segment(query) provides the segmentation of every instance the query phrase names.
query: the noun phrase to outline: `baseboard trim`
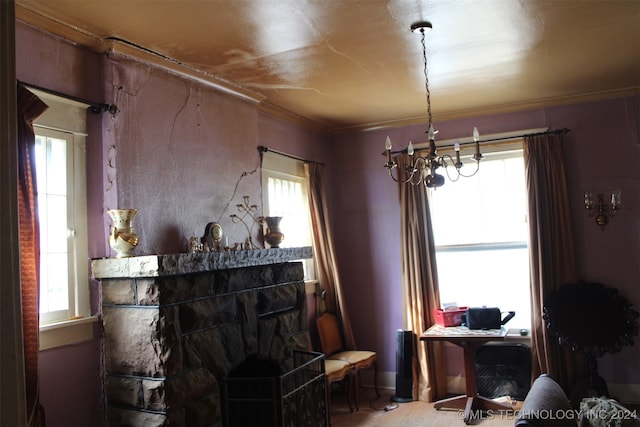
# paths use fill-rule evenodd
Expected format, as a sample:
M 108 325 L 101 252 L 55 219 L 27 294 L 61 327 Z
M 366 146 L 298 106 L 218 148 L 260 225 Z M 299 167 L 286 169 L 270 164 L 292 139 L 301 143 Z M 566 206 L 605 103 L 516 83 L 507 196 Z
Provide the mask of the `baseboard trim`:
M 378 388 L 380 389 L 395 390 L 395 381 L 396 375 L 394 371 L 378 371 Z M 369 369 L 360 372 L 360 376 L 359 378 L 361 386 L 373 388 L 374 384 L 374 379 L 373 370 Z
M 636 405 L 640 404 L 640 384 L 628 384 L 608 383 L 609 395 L 624 404 L 632 404 Z M 447 376 L 447 391 L 451 394 L 465 394 L 465 377 L 461 375 L 455 376 Z M 383 371 L 378 373 L 378 385 L 379 389 L 395 390 L 395 380 L 396 374 L 392 371 Z M 363 387 L 373 388 L 373 370 L 365 370 L 360 372 L 360 382 Z

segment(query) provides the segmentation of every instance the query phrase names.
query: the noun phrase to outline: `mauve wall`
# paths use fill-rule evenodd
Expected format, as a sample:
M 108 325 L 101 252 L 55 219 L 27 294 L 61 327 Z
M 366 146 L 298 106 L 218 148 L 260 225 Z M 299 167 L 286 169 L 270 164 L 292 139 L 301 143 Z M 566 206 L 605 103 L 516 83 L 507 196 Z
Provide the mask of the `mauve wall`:
M 451 121 L 435 122 L 439 139 L 459 138 L 470 135 L 474 125 L 484 134 L 542 127 L 572 129 L 564 138 L 569 190 L 581 276 L 587 281 L 598 281 L 616 288 L 640 310 L 640 262 L 640 222 L 638 212 L 640 201 L 640 97 L 629 98 Z M 381 371 L 395 371 L 396 330 L 403 327 L 401 286 L 400 231 L 397 185 L 389 179 L 383 164 L 384 139 L 390 135 L 396 147 L 405 147 L 409 139 L 420 142 L 426 140 L 423 125 L 336 136 L 332 144 L 332 207 L 337 253 L 348 306 L 358 347 L 378 350 Z M 623 208 L 603 231 L 584 213 L 582 192 L 586 189 L 605 193 L 615 189 L 622 189 Z M 636 363 L 640 355 L 640 344 L 616 354 L 604 356 L 600 362 L 600 372 L 609 383 L 640 384 L 640 376 Z M 449 369 L 450 374 L 461 373 L 463 367 Z M 473 220 L 473 212 L 469 212 L 469 219 Z
M 223 210 L 240 175 L 256 168 L 258 144 L 326 163 L 338 260 L 357 343 L 379 353 L 381 371 L 395 371 L 395 330 L 403 326 L 400 281 L 399 213 L 396 184 L 389 180 L 383 167 L 383 141 L 388 133 L 399 147 L 409 140 L 424 141 L 424 125 L 335 136 L 327 148 L 328 137 L 261 114 L 256 107 L 176 76 L 124 58 L 106 58 L 19 23 L 16 27 L 17 79 L 79 97 L 116 103 L 121 110 L 114 118 L 107 114 L 90 117 L 88 181 L 91 189 L 89 201 L 90 257 L 107 256 L 109 249 L 104 239 L 109 222 L 104 213 L 104 207 L 136 207 L 142 210 L 134 222 L 142 242 L 136 253 L 167 253 L 185 250 L 187 236 L 202 232 L 206 222 L 220 219 L 231 242 L 242 240 L 246 236 L 241 225 L 229 223 L 228 216 L 241 196 L 247 194 L 260 206 L 259 173 L 243 177 L 229 210 Z M 571 128 L 565 143 L 581 273 L 586 280 L 598 280 L 616 287 L 640 308 L 639 227 L 638 207 L 640 195 L 639 99 L 633 98 L 436 123 L 441 140 L 469 135 L 475 124 L 484 134 L 543 126 Z M 41 393 L 49 426 L 102 425 L 103 413 L 99 366 L 100 338 L 87 343 L 41 352 L 41 371 L 56 372 L 60 375 L 42 374 Z M 623 190 L 623 208 L 602 233 L 582 211 L 582 190 L 588 187 L 595 191 Z M 636 361 L 640 352 L 638 345 L 601 359 L 601 374 L 611 383 L 640 384 Z M 92 284 L 93 307 L 97 310 L 98 288 Z
M 120 111 L 109 123 L 110 140 L 106 143 L 115 146 L 116 157 L 115 170 L 118 207 L 140 209 L 133 225 L 142 239 L 133 254 L 157 254 L 186 252 L 189 236 L 202 236 L 206 223 L 214 221 L 221 223 L 230 243 L 244 242 L 248 235 L 244 225 L 231 222 L 230 215 L 239 213 L 236 207 L 247 194 L 252 204 L 258 205 L 257 215 L 262 215 L 258 145 L 262 145 L 305 156 L 320 157 L 321 138 L 274 119 L 262 117 L 255 105 L 205 87 L 201 84 L 117 55 L 107 60 L 107 98 L 115 100 Z M 253 228 L 253 241 L 259 241 L 257 226 Z
M 194 234 L 201 235 L 207 222 L 220 220 L 231 242 L 243 241 L 248 236 L 242 224 L 232 224 L 228 215 L 238 212 L 234 206 L 242 201 L 242 195 L 249 195 L 252 202 L 261 207 L 261 196 L 259 170 L 241 179 L 235 196 L 226 210 L 236 184 L 244 172 L 254 171 L 258 165 L 258 144 L 308 158 L 324 161 L 323 136 L 260 113 L 255 105 L 235 99 L 197 83 L 125 58 L 101 56 L 23 24 L 16 23 L 17 78 L 22 81 L 77 97 L 116 104 L 120 110 L 115 116 L 104 114 L 89 117 L 88 157 L 90 258 L 109 256 L 110 250 L 105 238 L 110 222 L 104 209 L 115 207 L 137 207 L 140 212 L 134 223 L 142 241 L 135 254 L 182 252 L 186 250 L 188 237 Z M 41 399 L 46 411 L 48 426 L 102 426 L 104 418 L 103 392 L 101 382 L 101 332 L 97 329 L 96 340 L 40 352 Z M 99 311 L 99 288 L 92 282 L 92 312 Z
M 95 339 L 73 345 L 42 351 L 39 358 L 40 386 L 40 399 L 45 409 L 48 426 L 103 426 L 104 407 L 101 380 L 101 341 L 99 328 L 95 327 Z M 16 26 L 16 74 L 18 80 L 73 96 L 103 102 L 103 59 L 100 55 L 75 47 L 59 38 L 46 34 L 18 22 Z M 102 116 L 89 114 L 87 120 L 89 135 L 87 139 L 87 152 L 89 160 L 87 164 L 87 177 L 90 188 L 102 188 L 101 178 L 102 150 Z M 89 230 L 102 227 L 101 213 L 102 205 L 101 191 L 94 191 L 89 194 L 88 202 L 89 220 Z M 104 237 L 100 236 L 91 240 L 89 247 L 89 257 L 104 256 Z M 92 313 L 97 313 L 99 293 L 96 283 L 91 283 Z

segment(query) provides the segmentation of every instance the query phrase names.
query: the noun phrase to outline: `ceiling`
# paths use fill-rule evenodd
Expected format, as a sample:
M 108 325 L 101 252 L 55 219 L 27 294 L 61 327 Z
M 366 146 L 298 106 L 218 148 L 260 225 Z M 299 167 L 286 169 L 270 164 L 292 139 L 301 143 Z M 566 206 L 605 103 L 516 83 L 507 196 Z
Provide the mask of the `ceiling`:
M 328 130 L 375 127 L 426 121 L 426 96 L 420 36 L 409 31 L 413 22 L 429 20 L 434 28 L 426 37 L 429 82 L 434 120 L 438 120 L 636 94 L 640 93 L 640 1 L 478 0 L 159 0 L 16 0 L 16 18 L 101 52 L 118 52 L 154 62 L 256 102 L 261 109 Z

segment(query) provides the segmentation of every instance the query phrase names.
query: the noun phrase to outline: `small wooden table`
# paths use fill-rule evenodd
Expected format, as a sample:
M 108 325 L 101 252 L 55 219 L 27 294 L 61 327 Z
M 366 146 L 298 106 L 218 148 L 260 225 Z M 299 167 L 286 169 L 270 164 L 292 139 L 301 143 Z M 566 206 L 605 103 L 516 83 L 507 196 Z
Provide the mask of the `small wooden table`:
M 445 327 L 438 325 L 434 325 L 420 335 L 420 341 L 448 341 L 463 348 L 464 355 L 466 394 L 441 400 L 434 403 L 434 408 L 460 409 L 464 410 L 464 424 L 469 424 L 473 410 L 503 412 L 513 411 L 512 407 L 478 395 L 476 380 L 476 351 L 479 346 L 491 341 L 503 341 L 507 333 L 506 328 L 487 330 L 471 330 L 463 326 Z

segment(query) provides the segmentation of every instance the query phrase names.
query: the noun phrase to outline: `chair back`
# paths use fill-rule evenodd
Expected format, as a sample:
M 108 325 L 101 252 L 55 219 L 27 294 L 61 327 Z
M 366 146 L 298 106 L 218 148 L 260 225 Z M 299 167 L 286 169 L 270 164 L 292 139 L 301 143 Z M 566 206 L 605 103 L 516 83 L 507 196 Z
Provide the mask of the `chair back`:
M 320 339 L 322 350 L 325 355 L 329 356 L 335 353 L 343 350 L 343 345 L 340 331 L 336 315 L 328 313 L 324 313 L 317 318 L 316 323 L 317 328 Z

